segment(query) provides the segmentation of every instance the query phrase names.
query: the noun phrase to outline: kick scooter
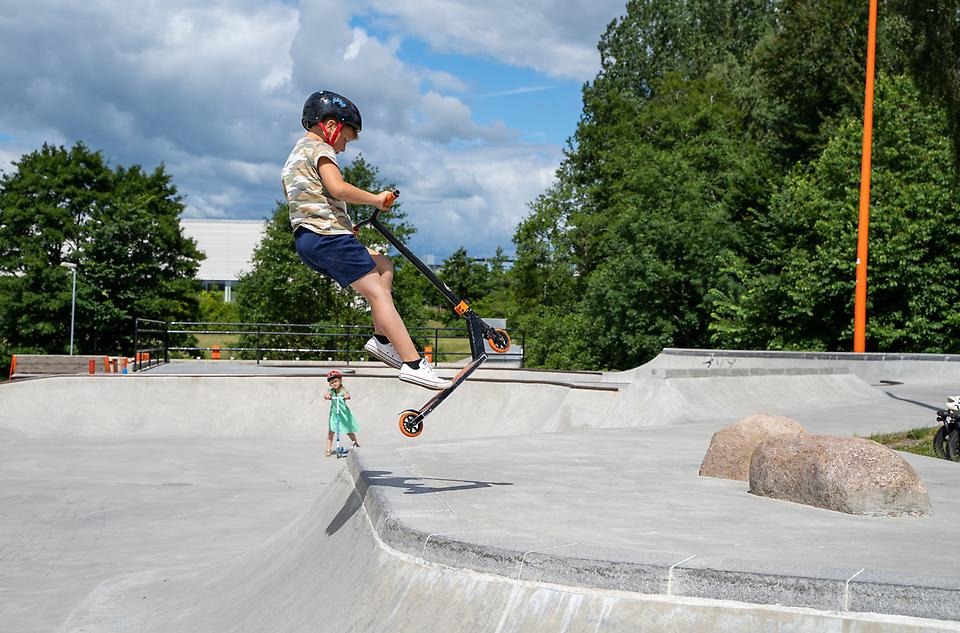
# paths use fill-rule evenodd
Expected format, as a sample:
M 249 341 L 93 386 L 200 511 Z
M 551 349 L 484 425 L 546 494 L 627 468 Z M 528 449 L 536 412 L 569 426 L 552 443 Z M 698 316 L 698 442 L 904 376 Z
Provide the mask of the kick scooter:
M 347 457 L 349 450 L 341 445 L 340 436 L 340 412 L 339 407 L 344 405 L 344 397 L 341 395 L 334 395 L 331 397 L 332 405 L 338 407 L 337 412 L 337 419 L 335 435 L 335 450 L 336 458 L 339 459 L 343 457 Z
M 451 380 L 451 386 L 438 392 L 419 409 L 407 409 L 402 412 L 399 419 L 399 430 L 407 437 L 417 437 L 423 430 L 424 418 L 438 406 L 488 358 L 484 346 L 485 340 L 494 352 L 502 354 L 509 350 L 511 343 L 510 337 L 505 330 L 491 326 L 483 321 L 478 315 L 445 284 L 438 278 L 434 272 L 410 251 L 378 218 L 382 210 L 377 209 L 370 217 L 355 225 L 355 231 L 368 224 L 375 229 L 431 282 L 450 304 L 455 312 L 466 320 L 471 352 L 471 361 L 460 370 Z M 400 194 L 396 189 L 388 199 L 386 207 L 388 209 Z

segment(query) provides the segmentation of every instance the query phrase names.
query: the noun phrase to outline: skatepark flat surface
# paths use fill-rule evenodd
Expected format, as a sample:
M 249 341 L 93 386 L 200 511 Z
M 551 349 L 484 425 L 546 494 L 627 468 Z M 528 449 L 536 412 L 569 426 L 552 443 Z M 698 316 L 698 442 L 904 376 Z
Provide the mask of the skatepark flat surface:
M 696 473 L 714 431 L 758 411 L 792 416 L 811 433 L 861 435 L 935 425 L 935 409 L 960 389 L 960 362 L 907 359 L 878 361 L 712 354 L 667 354 L 631 372 L 581 374 L 484 368 L 430 417 L 421 438 L 407 440 L 397 431 L 397 413 L 426 399 L 430 393 L 401 383 L 376 365 L 344 367 L 363 446 L 344 459 L 323 456 L 327 407 L 322 398 L 327 366 L 173 363 L 137 375 L 51 378 L 0 384 L 0 631 L 611 631 L 889 631 L 958 630 L 960 576 L 949 550 L 960 524 L 959 464 L 901 453 L 927 484 L 934 516 L 885 518 L 854 516 L 750 495 L 744 482 L 699 477 Z

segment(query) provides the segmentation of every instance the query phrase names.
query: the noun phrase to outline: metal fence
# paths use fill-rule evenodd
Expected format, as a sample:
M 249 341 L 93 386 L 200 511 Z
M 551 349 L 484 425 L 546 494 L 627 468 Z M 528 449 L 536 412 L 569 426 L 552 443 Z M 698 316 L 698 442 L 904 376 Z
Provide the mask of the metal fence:
M 135 371 L 175 358 L 196 358 L 254 360 L 258 363 L 265 360 L 334 360 L 345 362 L 366 360 L 369 356 L 362 348 L 373 332 L 372 326 L 316 324 L 245 323 L 162 321 L 137 318 L 135 328 Z M 437 362 L 453 362 L 471 355 L 468 337 L 465 328 L 431 327 L 413 327 L 408 329 L 417 346 Z M 506 354 L 495 354 L 488 350 L 491 358 L 523 367 L 523 336 L 512 333 L 513 345 Z
M 134 345 L 135 352 L 134 361 L 134 371 L 139 371 L 145 367 L 149 367 L 164 362 L 169 362 L 168 347 L 168 322 L 141 318 L 135 318 Z

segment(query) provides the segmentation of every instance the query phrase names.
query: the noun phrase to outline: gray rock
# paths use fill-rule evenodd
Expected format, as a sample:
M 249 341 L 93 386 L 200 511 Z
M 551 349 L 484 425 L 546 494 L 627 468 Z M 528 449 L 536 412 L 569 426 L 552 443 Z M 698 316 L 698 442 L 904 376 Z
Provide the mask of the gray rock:
M 877 516 L 930 515 L 932 509 L 925 485 L 911 466 L 896 452 L 874 441 L 862 438 L 802 434 L 773 436 L 763 441 L 753 454 L 749 472 L 750 493 L 857 515 Z
M 794 419 L 782 416 L 759 413 L 722 428 L 714 434 L 699 471 L 699 475 L 745 481 L 749 480 L 750 463 L 754 451 L 761 442 L 771 436 L 785 433 L 793 435 L 804 433 L 803 427 Z

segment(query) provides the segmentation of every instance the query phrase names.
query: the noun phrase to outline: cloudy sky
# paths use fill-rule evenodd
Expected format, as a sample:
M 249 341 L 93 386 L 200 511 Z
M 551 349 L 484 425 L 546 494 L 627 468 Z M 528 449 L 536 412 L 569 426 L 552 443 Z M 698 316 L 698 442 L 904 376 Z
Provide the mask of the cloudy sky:
M 607 25 L 623 13 L 626 0 L 340 0 L 163 0 L 3 0 L 0 13 L 0 171 L 13 171 L 12 161 L 46 143 L 69 146 L 78 140 L 103 153 L 112 166 L 138 164 L 149 170 L 163 163 L 185 199 L 189 218 L 263 219 L 281 196 L 279 170 L 291 146 L 303 132 L 299 120 L 304 99 L 314 90 L 329 89 L 351 98 L 363 112 L 364 130 L 342 159 L 344 165 L 360 153 L 401 189 L 404 209 L 419 231 L 410 244 L 420 256 L 442 258 L 463 245 L 474 256 L 491 255 L 499 244 L 511 253 L 513 230 L 532 202 L 553 180 L 566 140 L 573 134 L 581 111 L 580 89 L 600 68 L 596 46 Z

